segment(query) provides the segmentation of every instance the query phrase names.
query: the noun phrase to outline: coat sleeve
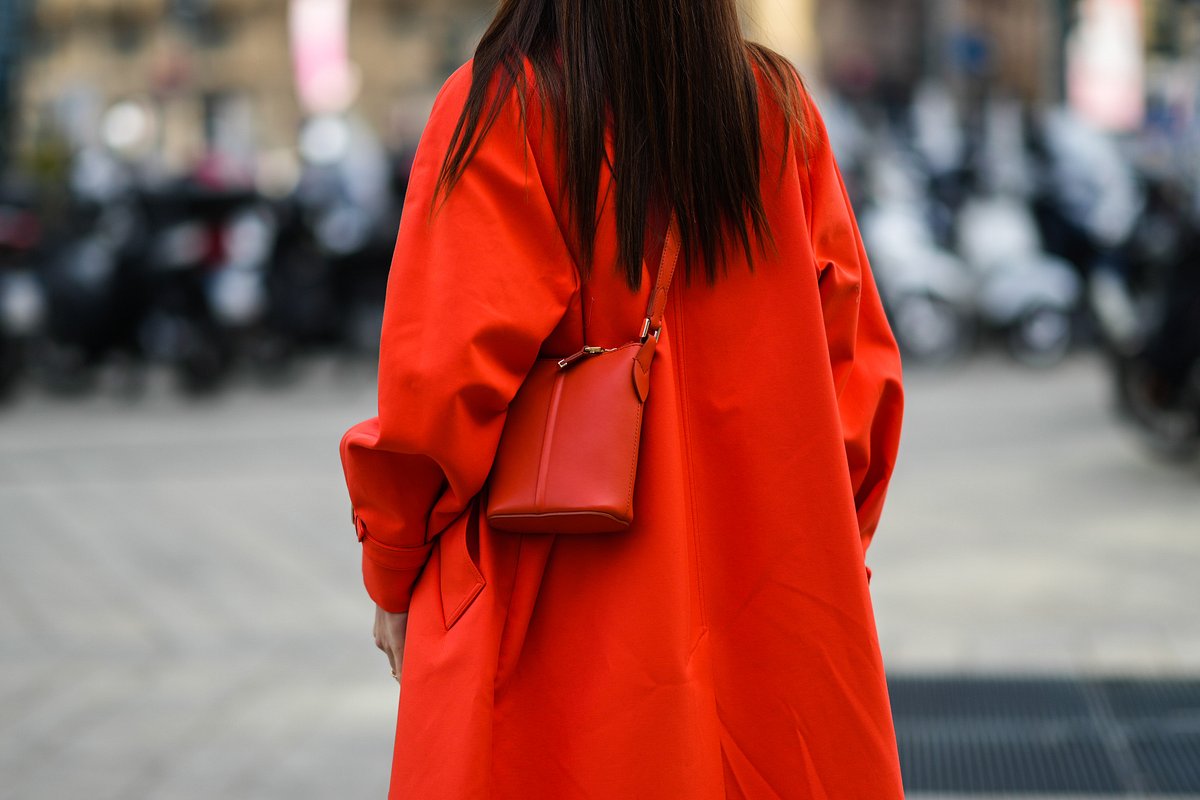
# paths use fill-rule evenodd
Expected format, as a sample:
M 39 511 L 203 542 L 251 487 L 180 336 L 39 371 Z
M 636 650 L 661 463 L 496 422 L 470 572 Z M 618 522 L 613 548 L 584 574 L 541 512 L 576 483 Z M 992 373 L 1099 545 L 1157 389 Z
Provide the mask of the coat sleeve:
M 809 128 L 803 155 L 809 176 L 808 219 L 818 274 L 825 329 L 864 556 L 877 528 L 898 451 L 903 410 L 903 396 L 900 355 L 881 302 L 846 189 L 831 147 L 824 123 L 812 99 L 806 94 L 806 122 Z M 872 570 L 867 566 L 868 581 Z
M 380 346 L 377 416 L 354 425 L 341 439 L 340 452 L 362 556 L 364 582 L 369 596 L 386 611 L 406 612 L 415 581 L 426 562 L 436 536 L 468 508 L 489 474 L 509 403 L 535 360 L 543 342 L 560 320 L 578 286 L 575 268 L 531 154 L 515 97 L 510 96 L 456 186 L 430 218 L 435 182 L 470 84 L 470 63 L 453 75 L 439 93 L 416 154 L 389 273 Z

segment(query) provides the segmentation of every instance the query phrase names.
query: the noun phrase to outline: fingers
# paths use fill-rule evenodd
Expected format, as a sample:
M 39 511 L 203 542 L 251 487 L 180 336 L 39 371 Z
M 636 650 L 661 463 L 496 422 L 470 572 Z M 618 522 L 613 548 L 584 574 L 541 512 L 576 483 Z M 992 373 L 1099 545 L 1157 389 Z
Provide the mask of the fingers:
M 386 653 L 388 650 L 385 638 L 383 611 L 377 605 L 373 627 L 373 636 L 376 647 Z
M 389 659 L 393 668 L 393 674 L 398 681 L 402 665 L 406 640 L 407 618 L 407 613 L 403 614 L 385 614 L 385 642 L 389 647 Z
M 387 650 L 386 653 L 391 671 L 392 677 L 398 681 L 400 678 L 400 666 L 392 650 Z
M 373 633 L 377 648 L 384 652 L 388 659 L 392 675 L 399 683 L 406 637 L 407 613 L 393 614 L 377 607 Z

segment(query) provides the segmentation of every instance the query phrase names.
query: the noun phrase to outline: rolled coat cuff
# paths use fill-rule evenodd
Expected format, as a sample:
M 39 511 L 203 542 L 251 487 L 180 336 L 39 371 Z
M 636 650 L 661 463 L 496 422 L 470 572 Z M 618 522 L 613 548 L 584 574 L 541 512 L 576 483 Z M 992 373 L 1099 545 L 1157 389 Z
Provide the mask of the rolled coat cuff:
M 372 557 L 370 544 L 364 541 L 362 568 L 365 588 L 372 600 L 381 608 L 391 613 L 403 613 L 408 611 L 415 583 L 424 567 L 431 545 L 413 549 L 423 551 L 419 566 L 400 569 L 392 568 Z M 413 561 L 418 559 L 414 553 Z
M 391 613 L 408 612 L 414 585 L 429 558 L 434 543 L 427 543 L 411 547 L 398 547 L 385 544 L 367 533 L 366 527 L 355 513 L 354 522 L 357 536 L 362 546 L 362 568 L 364 585 L 369 596 L 381 608 Z

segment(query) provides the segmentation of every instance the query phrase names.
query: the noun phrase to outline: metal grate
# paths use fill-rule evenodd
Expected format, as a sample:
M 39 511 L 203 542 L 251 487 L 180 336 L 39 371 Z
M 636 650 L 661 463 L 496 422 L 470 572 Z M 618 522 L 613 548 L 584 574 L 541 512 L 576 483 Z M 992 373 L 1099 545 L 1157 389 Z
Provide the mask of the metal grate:
M 1177 796 L 1200 793 L 1200 680 L 1081 679 L 1050 677 L 889 676 L 889 688 L 906 789 L 911 792 L 970 794 L 1086 794 L 1094 796 Z
M 1146 794 L 1173 795 L 1200 793 L 1200 732 L 1189 732 L 1154 731 L 1133 736 L 1129 744 L 1139 770 L 1144 777 L 1145 790 Z
M 1190 716 L 1193 726 L 1200 726 L 1200 680 L 1175 679 L 1145 680 L 1122 678 L 1095 681 L 1102 688 L 1114 716 L 1123 721 L 1162 720 Z
M 943 720 L 1058 721 L 1087 718 L 1090 712 L 1085 691 L 1078 681 L 1066 678 L 1036 679 L 980 678 L 961 676 L 889 679 L 889 689 L 894 714 L 915 718 Z

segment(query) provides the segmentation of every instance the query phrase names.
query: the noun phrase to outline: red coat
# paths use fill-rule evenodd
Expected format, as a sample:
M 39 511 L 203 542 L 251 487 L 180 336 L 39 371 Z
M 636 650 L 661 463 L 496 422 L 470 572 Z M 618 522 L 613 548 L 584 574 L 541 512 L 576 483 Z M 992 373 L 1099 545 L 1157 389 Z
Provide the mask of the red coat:
M 370 596 L 386 610 L 410 610 L 390 797 L 418 800 L 635 800 L 762 799 L 893 800 L 904 795 L 864 556 L 877 525 L 898 445 L 902 405 L 900 363 L 820 115 L 807 104 L 814 140 L 802 154 L 793 149 L 779 181 L 783 117 L 769 101 L 762 102 L 763 129 L 775 160 L 764 165 L 764 201 L 779 250 L 748 271 L 737 254 L 716 287 L 675 277 L 647 399 L 632 530 L 619 534 L 580 536 L 517 535 L 491 530 L 477 512 L 508 404 L 536 356 L 578 351 L 586 317 L 588 345 L 616 346 L 636 337 L 654 279 L 647 269 L 639 293 L 630 292 L 614 269 L 616 242 L 612 197 L 603 192 L 594 277 L 580 286 L 552 137 L 533 102 L 522 127 L 513 95 L 444 207 L 428 222 L 433 185 L 470 83 L 469 62 L 445 82 L 416 156 L 391 268 L 379 371 L 379 415 L 348 430 L 341 449 Z

